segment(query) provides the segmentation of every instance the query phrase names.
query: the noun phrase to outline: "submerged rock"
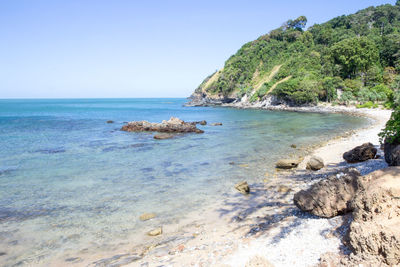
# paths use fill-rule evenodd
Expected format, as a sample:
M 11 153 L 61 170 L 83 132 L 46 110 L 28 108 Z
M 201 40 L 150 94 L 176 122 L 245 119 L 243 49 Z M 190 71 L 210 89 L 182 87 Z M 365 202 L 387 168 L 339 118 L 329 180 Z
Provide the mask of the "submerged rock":
M 391 266 L 400 264 L 400 210 L 400 167 L 391 167 L 376 171 L 367 176 L 359 181 L 360 190 L 354 199 L 351 204 L 354 209 L 353 215 L 354 219 L 350 226 L 350 244 L 355 254 L 363 259 L 370 260 L 373 256 L 377 262 L 383 262 Z
M 203 120 L 202 121 L 198 121 L 194 122 L 195 124 L 206 125 L 207 125 L 207 121 Z
M 147 233 L 148 236 L 157 236 L 162 234 L 162 228 L 160 227 L 158 228 L 157 228 L 148 232 Z
M 173 134 L 163 133 L 159 134 L 154 135 L 154 137 L 152 138 L 160 140 L 169 139 L 173 138 L 174 136 Z
M 105 122 L 107 123 L 111 124 L 109 123 L 114 123 L 114 121 L 113 120 L 109 120 Z
M 323 168 L 324 166 L 324 162 L 322 158 L 317 156 L 312 156 L 308 162 L 307 161 L 306 169 L 311 170 L 319 170 Z
M 385 140 L 384 144 L 384 148 L 385 160 L 388 164 L 390 166 L 400 166 L 400 144 L 396 143 L 391 144 Z
M 330 218 L 340 214 L 346 213 L 352 210 L 352 208 L 350 204 L 358 188 L 357 180 L 360 174 L 356 169 L 349 169 L 343 173 L 332 176 L 324 180 L 322 180 L 314 184 L 307 190 L 302 190 L 294 195 L 294 204 L 300 209 L 311 213 L 320 217 Z
M 276 168 L 285 169 L 290 169 L 295 168 L 299 165 L 300 161 L 297 159 L 281 159 L 283 160 L 279 160 L 276 164 Z
M 144 221 L 152 219 L 156 217 L 156 214 L 154 213 L 143 213 L 145 214 L 140 215 L 139 219 L 142 221 Z
M 377 152 L 377 150 L 372 143 L 365 143 L 360 146 L 358 146 L 351 150 L 346 152 L 343 154 L 343 158 L 349 163 L 356 163 L 366 161 L 370 159 L 374 159 Z
M 247 182 L 245 181 L 241 181 L 243 182 L 240 182 L 235 185 L 235 189 L 237 189 L 240 193 L 245 194 L 249 194 L 250 192 L 250 188 Z
M 154 132 L 181 133 L 187 133 L 192 132 L 197 133 L 201 133 L 205 132 L 196 127 L 196 125 L 179 119 L 179 118 L 172 117 L 167 121 L 162 121 L 162 123 L 151 123 L 147 121 L 132 121 L 125 125 L 121 129 L 122 131 L 135 132 L 141 132 L 145 131 Z

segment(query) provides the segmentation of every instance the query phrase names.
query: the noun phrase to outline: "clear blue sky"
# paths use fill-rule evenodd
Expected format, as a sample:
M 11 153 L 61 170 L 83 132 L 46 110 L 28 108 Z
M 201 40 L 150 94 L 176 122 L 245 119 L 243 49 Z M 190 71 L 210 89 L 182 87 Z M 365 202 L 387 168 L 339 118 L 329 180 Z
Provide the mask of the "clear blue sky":
M 339 15 L 354 13 L 358 10 L 373 5 L 378 5 L 387 3 L 394 4 L 395 0 L 346 0 L 324 1 L 320 0 L 252 1 L 219 0 L 183 1 L 87 0 L 0 0 L 0 98 L 48 98 L 125 97 L 188 97 L 205 77 L 223 66 L 225 60 L 234 53 L 245 43 L 279 26 L 286 20 L 304 15 L 308 18 L 308 26 L 325 21 Z

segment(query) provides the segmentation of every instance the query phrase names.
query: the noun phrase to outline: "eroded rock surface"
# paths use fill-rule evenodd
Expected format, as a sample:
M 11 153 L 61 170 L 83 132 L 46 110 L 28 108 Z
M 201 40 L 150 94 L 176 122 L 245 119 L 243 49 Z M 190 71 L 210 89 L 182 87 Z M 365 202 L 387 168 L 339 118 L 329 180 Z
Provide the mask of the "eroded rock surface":
M 372 143 L 365 143 L 360 146 L 358 146 L 351 150 L 346 152 L 343 154 L 343 158 L 349 163 L 356 163 L 366 161 L 370 159 L 374 159 L 377 152 L 377 150 Z
M 387 162 L 389 166 L 400 166 L 400 144 L 396 143 L 392 144 L 388 142 L 385 140 L 384 148 L 385 160 Z
M 352 210 L 351 202 L 358 188 L 357 178 L 361 175 L 356 169 L 351 168 L 341 173 L 332 176 L 324 180 L 322 180 L 314 184 L 307 190 L 302 190 L 294 195 L 294 204 L 300 209 L 311 213 L 317 216 L 328 218 L 333 217 L 337 215 L 346 213 Z
M 172 117 L 167 121 L 162 121 L 162 123 L 151 123 L 147 121 L 133 121 L 128 123 L 121 128 L 122 131 L 135 132 L 141 132 L 145 131 L 154 132 L 181 133 L 187 133 L 191 132 L 198 133 L 202 133 L 205 132 L 197 128 L 195 123 L 186 122 L 178 118 Z
M 359 180 L 359 184 L 360 190 L 350 205 L 355 209 L 353 213 L 354 219 L 350 226 L 350 243 L 355 254 L 363 259 L 367 261 L 380 261 L 390 265 L 396 265 L 400 264 L 400 173 L 400 167 L 390 167 L 372 173 Z

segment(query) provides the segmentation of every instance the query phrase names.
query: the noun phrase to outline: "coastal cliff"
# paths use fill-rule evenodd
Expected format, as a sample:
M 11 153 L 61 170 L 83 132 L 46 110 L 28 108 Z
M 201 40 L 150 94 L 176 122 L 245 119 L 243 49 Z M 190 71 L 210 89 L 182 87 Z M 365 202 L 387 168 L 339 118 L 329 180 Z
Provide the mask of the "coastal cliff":
M 321 102 L 331 102 L 339 104 L 357 104 L 363 107 L 370 107 L 381 104 L 392 108 L 400 99 L 399 87 L 400 83 L 400 32 L 400 1 L 393 5 L 388 4 L 364 9 L 350 15 L 337 17 L 323 24 L 316 24 L 305 30 L 307 18 L 303 16 L 287 21 L 280 27 L 244 45 L 226 61 L 224 67 L 205 78 L 190 98 L 189 106 L 220 105 L 226 104 L 240 106 L 265 107 L 277 105 L 295 106 L 312 105 Z

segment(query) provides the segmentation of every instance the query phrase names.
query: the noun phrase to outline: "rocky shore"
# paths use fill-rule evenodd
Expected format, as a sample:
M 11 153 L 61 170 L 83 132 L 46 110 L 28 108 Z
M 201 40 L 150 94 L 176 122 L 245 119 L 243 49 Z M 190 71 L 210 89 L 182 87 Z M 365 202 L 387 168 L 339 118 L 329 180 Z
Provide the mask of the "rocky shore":
M 159 234 L 148 239 L 148 244 L 128 249 L 121 256 L 102 259 L 94 262 L 93 266 L 99 266 L 104 263 L 111 265 L 142 266 L 331 266 L 352 266 L 360 263 L 366 266 L 393 265 L 398 255 L 385 251 L 388 245 L 396 247 L 398 238 L 386 243 L 387 237 L 378 230 L 389 226 L 385 222 L 377 227 L 371 227 L 381 221 L 383 217 L 393 217 L 397 223 L 398 215 L 398 202 L 391 202 L 392 208 L 384 207 L 388 195 L 371 192 L 379 187 L 386 190 L 393 180 L 385 180 L 386 171 L 380 174 L 375 172 L 388 167 L 384 159 L 384 155 L 379 145 L 378 134 L 390 116 L 390 111 L 382 110 L 369 110 L 340 107 L 317 107 L 325 112 L 338 112 L 369 117 L 372 123 L 368 126 L 353 133 L 336 138 L 311 151 L 295 168 L 281 170 L 260 179 L 260 183 L 247 185 L 250 189 L 240 192 L 233 187 L 222 197 L 220 202 L 187 215 L 187 218 L 174 225 L 163 225 Z M 343 178 L 345 182 L 337 183 L 332 192 L 341 192 L 345 190 L 348 194 L 341 197 L 341 202 L 328 197 L 327 203 L 334 203 L 338 208 L 329 207 L 318 204 L 319 213 L 301 211 L 293 200 L 298 192 L 306 191 L 320 183 L 329 183 Z M 373 144 L 374 157 L 367 160 L 355 163 L 350 163 L 343 159 L 343 153 L 369 142 Z M 375 180 L 371 176 L 377 177 L 375 186 L 368 186 L 367 182 L 360 182 L 358 177 L 366 177 L 365 181 Z M 378 196 L 380 200 L 375 203 L 365 198 L 372 194 Z M 365 207 L 381 209 L 378 214 L 364 209 L 362 203 L 367 203 Z M 357 190 L 363 190 L 359 197 L 352 198 Z M 299 110 L 308 112 L 317 108 L 311 107 Z M 388 193 L 396 197 L 397 189 Z M 374 244 L 383 244 L 383 246 L 371 246 L 371 239 Z M 311 164 L 315 167 L 308 166 L 311 159 L 317 160 Z M 396 231 L 392 236 L 399 237 Z

